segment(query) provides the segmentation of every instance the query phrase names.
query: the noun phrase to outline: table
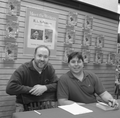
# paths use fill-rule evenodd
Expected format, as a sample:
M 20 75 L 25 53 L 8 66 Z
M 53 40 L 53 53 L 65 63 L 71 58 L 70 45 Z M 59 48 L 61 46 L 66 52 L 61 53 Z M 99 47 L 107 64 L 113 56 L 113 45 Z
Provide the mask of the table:
M 105 111 L 97 107 L 96 106 L 95 102 L 94 104 L 87 104 L 83 106 L 89 109 L 94 111 L 93 112 L 84 114 L 77 115 L 73 115 L 70 113 L 64 110 L 59 108 L 55 108 L 42 110 L 36 110 L 38 111 L 42 114 L 40 115 L 33 111 L 22 112 L 18 112 L 13 114 L 13 118 L 120 118 L 120 108 L 119 110 L 109 111 Z M 120 100 L 117 101 L 120 103 Z

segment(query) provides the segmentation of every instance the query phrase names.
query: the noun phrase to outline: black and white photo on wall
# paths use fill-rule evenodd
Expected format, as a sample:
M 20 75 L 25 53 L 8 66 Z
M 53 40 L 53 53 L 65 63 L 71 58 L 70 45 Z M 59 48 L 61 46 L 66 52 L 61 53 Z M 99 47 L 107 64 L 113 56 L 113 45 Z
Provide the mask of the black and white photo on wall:
M 18 36 L 19 29 L 18 18 L 15 16 L 6 15 L 6 37 L 8 37 L 17 38 Z
M 90 46 L 91 44 L 92 39 L 92 35 L 90 31 L 85 29 L 83 31 L 83 36 L 82 45 L 85 46 Z
M 78 25 L 77 24 L 78 17 L 78 13 L 74 11 L 70 11 L 68 15 L 67 21 L 67 25 L 74 26 Z
M 18 44 L 15 42 L 9 41 L 5 41 L 5 45 L 2 53 L 2 59 L 5 61 L 13 61 L 17 59 L 18 49 Z
M 62 62 L 65 63 L 69 62 L 68 61 L 68 55 L 74 51 L 74 47 L 73 49 L 70 45 L 65 45 L 64 47 L 63 58 Z
M 116 57 L 115 53 L 111 52 L 110 51 L 107 55 L 107 65 L 114 65 L 115 63 L 115 57 Z
M 18 16 L 20 15 L 20 10 L 21 0 L 8 0 L 8 14 Z
M 82 47 L 81 51 L 82 53 L 82 55 L 84 59 L 84 63 L 86 64 L 90 62 L 90 50 L 86 47 Z
M 94 64 L 102 64 L 103 62 L 103 54 L 101 50 L 95 50 L 94 57 Z
M 120 48 L 117 48 L 117 53 L 120 54 Z
M 92 30 L 93 28 L 93 16 L 86 15 L 84 20 L 83 29 L 87 29 Z
M 95 47 L 100 48 L 104 47 L 104 36 L 102 35 L 98 35 L 96 36 Z
M 65 40 L 65 44 L 74 44 L 75 42 L 75 33 L 74 26 L 66 26 L 66 31 Z

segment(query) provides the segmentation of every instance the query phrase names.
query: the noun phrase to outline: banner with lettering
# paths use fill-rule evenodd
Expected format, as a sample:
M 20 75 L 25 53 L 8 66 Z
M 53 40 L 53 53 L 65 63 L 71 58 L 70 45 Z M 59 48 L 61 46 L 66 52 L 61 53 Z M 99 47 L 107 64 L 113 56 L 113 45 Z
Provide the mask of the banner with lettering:
M 51 51 L 51 56 L 56 56 L 56 51 L 57 35 L 57 31 L 58 17 L 58 13 L 55 13 L 53 12 L 40 9 L 31 8 L 27 8 L 26 15 L 26 24 L 24 36 L 24 51 L 23 53 L 27 55 L 30 55 L 34 53 L 34 49 L 39 45 L 45 45 L 49 47 Z

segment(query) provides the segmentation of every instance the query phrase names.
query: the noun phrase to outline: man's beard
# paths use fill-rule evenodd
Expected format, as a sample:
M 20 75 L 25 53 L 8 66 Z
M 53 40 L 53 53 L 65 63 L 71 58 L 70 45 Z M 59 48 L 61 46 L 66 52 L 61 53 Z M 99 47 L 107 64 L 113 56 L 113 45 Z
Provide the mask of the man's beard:
M 40 61 L 36 62 L 35 60 L 35 63 L 38 69 L 43 69 L 46 64 L 44 63 L 46 62 Z

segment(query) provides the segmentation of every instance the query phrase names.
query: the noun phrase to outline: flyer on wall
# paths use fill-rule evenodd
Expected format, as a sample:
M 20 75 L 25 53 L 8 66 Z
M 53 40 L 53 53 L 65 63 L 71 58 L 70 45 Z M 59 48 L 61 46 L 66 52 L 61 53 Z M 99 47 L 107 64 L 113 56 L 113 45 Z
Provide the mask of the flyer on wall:
M 21 0 L 8 0 L 8 14 L 18 16 L 20 15 L 20 8 Z
M 28 6 L 26 14 L 26 26 L 25 30 L 24 45 L 24 54 L 29 55 L 33 54 L 35 48 L 39 45 L 44 45 L 48 46 L 51 51 L 51 56 L 56 56 L 56 51 L 57 35 L 57 31 L 58 17 L 58 13 L 53 13 L 55 12 L 46 11 L 41 9 L 29 8 Z
M 84 29 L 87 29 L 92 30 L 93 28 L 93 17 L 91 16 L 85 16 L 84 25 Z
M 115 63 L 115 54 L 111 52 L 107 54 L 107 64 L 110 65 L 114 65 Z
M 104 47 L 104 36 L 102 35 L 98 35 L 96 38 L 96 44 L 95 44 L 97 48 L 101 48 Z
M 63 63 L 68 63 L 68 55 L 74 51 L 74 50 L 75 49 L 70 46 L 65 46 L 64 49 L 63 59 Z
M 8 61 L 12 60 L 13 61 L 17 59 L 18 48 L 18 44 L 16 42 L 6 41 L 5 40 L 5 45 L 4 50 L 2 54 L 2 59 L 6 61 Z
M 74 26 L 66 26 L 66 32 L 65 43 L 67 44 L 71 44 L 75 43 L 75 33 Z
M 77 25 L 77 18 L 78 20 L 77 16 L 78 18 L 78 13 L 76 12 L 70 11 L 68 16 L 67 23 L 68 25 L 75 26 Z
M 82 42 L 84 43 L 81 43 L 85 46 L 90 46 L 91 44 L 92 38 L 92 34 L 88 31 L 90 30 L 84 30 L 83 33 L 83 41 Z
M 101 50 L 96 50 L 95 54 L 94 63 L 97 64 L 102 64 L 103 62 L 103 54 Z

